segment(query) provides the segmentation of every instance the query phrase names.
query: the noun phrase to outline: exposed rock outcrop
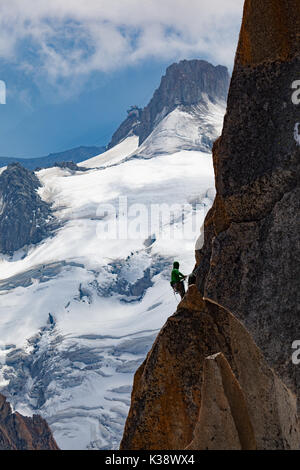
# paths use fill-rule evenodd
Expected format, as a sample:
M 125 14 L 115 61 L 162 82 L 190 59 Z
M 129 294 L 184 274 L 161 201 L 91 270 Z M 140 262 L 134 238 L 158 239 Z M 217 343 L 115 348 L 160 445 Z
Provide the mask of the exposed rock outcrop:
M 202 60 L 183 60 L 168 67 L 165 74 L 162 78 L 159 88 L 155 91 L 153 97 L 147 106 L 136 115 L 129 116 L 121 125 L 114 135 L 108 147 L 111 147 L 132 133 L 139 136 L 139 144 L 143 143 L 157 125 L 170 113 L 179 106 L 184 110 L 185 107 L 202 104 L 207 105 L 202 95 L 207 95 L 209 99 L 213 102 L 217 99 L 222 100 L 226 100 L 229 83 L 229 76 L 227 68 L 223 66 L 214 66 L 207 62 Z
M 295 98 L 295 81 L 300 80 L 300 3 L 296 0 L 270 0 L 262 2 L 258 0 L 246 0 L 245 4 L 244 17 L 228 99 L 228 105 L 222 136 L 216 143 L 213 150 L 217 195 L 214 206 L 206 221 L 206 242 L 203 249 L 197 253 L 198 265 L 197 284 L 204 297 L 222 305 L 243 321 L 264 353 L 269 363 L 295 392 L 300 393 L 300 368 L 291 363 L 292 343 L 300 338 L 299 314 L 300 296 L 300 228 L 299 224 L 300 200 L 300 148 L 295 136 L 295 126 L 300 120 L 300 101 Z
M 55 162 L 53 166 L 61 168 L 66 169 L 66 168 L 72 171 L 72 172 L 81 171 L 81 172 L 88 171 L 88 169 L 82 166 L 78 166 L 77 164 L 72 161 L 64 161 L 60 162 Z
M 205 221 L 204 245 L 196 254 L 196 285 L 191 285 L 186 296 L 162 329 L 145 361 L 136 373 L 130 409 L 121 445 L 121 449 L 300 449 L 300 434 L 295 391 L 299 393 L 299 369 L 291 361 L 291 342 L 300 338 L 299 321 L 300 264 L 299 223 L 299 172 L 300 151 L 298 135 L 299 123 L 299 89 L 300 69 L 299 2 L 295 0 L 246 0 L 243 21 L 222 136 L 215 144 L 213 152 L 217 194 L 214 204 Z
M 140 144 L 148 137 L 154 128 L 162 119 L 179 105 L 186 106 L 195 105 L 203 101 L 203 93 L 208 95 L 213 102 L 216 98 L 226 100 L 229 83 L 229 75 L 226 67 L 220 66 L 215 67 L 207 62 L 202 60 L 184 60 L 167 68 L 166 75 L 162 77 L 161 83 L 150 102 L 142 112 L 141 122 L 138 128 L 138 134 L 140 138 Z
M 35 414 L 32 418 L 23 416 L 17 412 L 13 413 L 10 405 L 6 400 L 4 396 L 0 394 L 0 450 L 59 450 L 59 449 L 53 437 L 50 429 L 45 420 Z
M 296 398 L 281 381 L 266 363 L 262 354 L 245 328 L 233 315 L 218 306 L 203 301 L 195 285 L 191 285 L 185 298 L 179 305 L 176 314 L 170 317 L 158 336 L 145 361 L 135 374 L 131 407 L 124 431 L 121 449 L 183 449 L 187 446 L 191 449 L 254 449 L 299 449 L 300 437 L 296 407 Z M 224 354 L 213 358 L 209 356 L 220 353 Z M 226 425 L 226 435 L 220 425 Z
M 187 449 L 192 450 L 217 450 L 221 449 L 250 450 L 254 450 L 257 448 L 255 435 L 248 411 L 244 394 L 227 361 L 222 353 L 218 353 L 205 359 L 203 368 L 202 403 L 200 408 L 199 419 L 196 425 L 193 440 Z
M 24 168 L 18 163 L 7 166 L 6 170 L 1 173 L 0 178 L 0 252 L 10 254 L 26 245 L 37 243 L 50 234 L 53 227 L 53 218 L 49 205 L 41 199 L 37 192 L 40 185 L 38 178 L 30 171 Z
M 122 122 L 118 129 L 114 133 L 108 146 L 108 148 L 112 148 L 120 142 L 125 138 L 131 135 L 138 135 L 138 126 L 140 122 L 142 111 L 140 108 L 137 113 L 132 113 L 128 115 L 126 119 Z

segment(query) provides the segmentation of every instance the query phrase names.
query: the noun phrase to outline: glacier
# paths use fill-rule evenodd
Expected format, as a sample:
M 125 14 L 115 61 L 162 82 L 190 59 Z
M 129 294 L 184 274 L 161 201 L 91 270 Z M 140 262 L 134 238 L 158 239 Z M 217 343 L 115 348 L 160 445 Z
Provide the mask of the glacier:
M 14 409 L 25 415 L 40 414 L 47 420 L 61 449 L 118 449 L 129 407 L 133 376 L 149 351 L 158 332 L 169 316 L 175 311 L 178 300 L 173 294 L 169 282 L 171 263 L 180 255 L 181 271 L 189 275 L 194 265 L 194 247 L 204 218 L 214 199 L 214 174 L 211 153 L 207 144 L 220 134 L 226 104 L 221 101 L 212 104 L 206 96 L 206 104 L 185 109 L 178 107 L 160 121 L 150 136 L 138 147 L 138 136 L 130 135 L 107 152 L 79 164 L 85 171 L 74 171 L 67 168 L 52 167 L 35 172 L 43 186 L 38 190 L 41 197 L 50 204 L 60 224 L 54 235 L 33 246 L 24 247 L 12 256 L 0 255 L 0 392 L 7 396 Z M 139 204 L 147 208 L 154 204 L 171 204 L 188 205 L 183 219 L 176 213 L 171 223 L 174 236 L 170 239 L 151 232 L 125 239 L 98 236 L 113 215 L 100 212 L 103 205 L 117 208 L 120 199 L 125 197 L 129 207 Z M 194 215 L 195 210 L 199 212 L 197 233 L 183 239 L 179 236 L 183 227 Z M 167 234 L 170 227 L 163 227 Z

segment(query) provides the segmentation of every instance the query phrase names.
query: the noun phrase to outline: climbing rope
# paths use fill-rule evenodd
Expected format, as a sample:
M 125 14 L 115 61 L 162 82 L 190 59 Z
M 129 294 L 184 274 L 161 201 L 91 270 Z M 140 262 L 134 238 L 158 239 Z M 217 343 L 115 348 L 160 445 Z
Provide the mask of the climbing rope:
M 181 298 L 179 300 L 178 297 L 177 298 L 176 293 L 174 289 L 173 290 L 174 296 L 178 304 L 180 302 Z

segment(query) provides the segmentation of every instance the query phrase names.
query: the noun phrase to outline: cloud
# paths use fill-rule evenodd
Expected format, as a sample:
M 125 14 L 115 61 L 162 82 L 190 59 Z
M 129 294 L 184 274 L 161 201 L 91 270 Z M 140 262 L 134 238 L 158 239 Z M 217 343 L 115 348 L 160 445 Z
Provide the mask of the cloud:
M 193 57 L 206 57 L 215 63 L 220 63 L 231 67 L 233 60 L 242 13 L 243 0 L 147 0 L 11 0 L 0 2 L 0 58 L 8 62 L 16 63 L 27 72 L 40 77 L 44 75 L 49 83 L 56 83 L 60 80 L 71 80 L 86 76 L 95 71 L 108 72 L 149 59 L 175 60 Z

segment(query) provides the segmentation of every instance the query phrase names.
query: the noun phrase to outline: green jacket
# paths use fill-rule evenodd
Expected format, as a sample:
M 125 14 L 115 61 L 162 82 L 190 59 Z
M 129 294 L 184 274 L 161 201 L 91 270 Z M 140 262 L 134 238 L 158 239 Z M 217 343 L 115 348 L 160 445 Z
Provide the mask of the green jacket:
M 177 269 L 173 268 L 173 269 L 171 273 L 171 284 L 180 282 L 181 280 L 185 278 L 185 276 Z

